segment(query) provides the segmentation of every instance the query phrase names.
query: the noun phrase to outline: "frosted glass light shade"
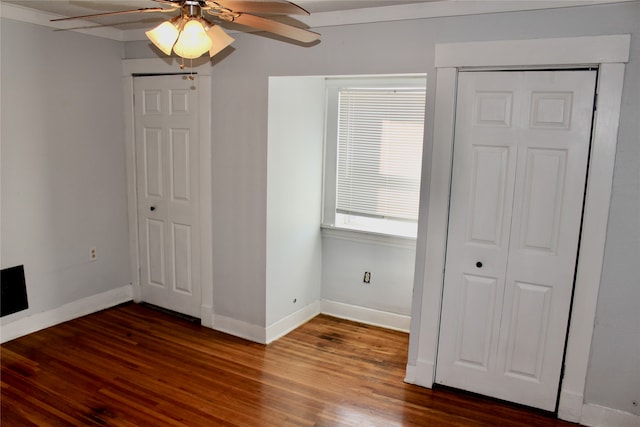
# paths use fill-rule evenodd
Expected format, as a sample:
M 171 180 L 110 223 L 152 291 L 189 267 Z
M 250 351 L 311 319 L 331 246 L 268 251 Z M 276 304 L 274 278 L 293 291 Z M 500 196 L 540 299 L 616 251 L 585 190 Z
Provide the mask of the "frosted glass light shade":
M 169 21 L 166 21 L 149 31 L 145 33 L 151 42 L 163 52 L 167 55 L 170 55 L 173 47 L 179 35 L 178 29 Z
M 186 59 L 193 59 L 197 58 L 206 52 L 211 48 L 212 42 L 205 31 L 201 23 L 194 19 L 187 22 L 179 36 L 177 41 L 173 48 L 174 51 L 177 55 Z
M 212 25 L 207 32 L 208 37 L 212 40 L 212 44 L 209 50 L 209 54 L 211 58 L 212 57 L 221 51 L 232 43 L 235 39 L 230 36 L 218 26 Z

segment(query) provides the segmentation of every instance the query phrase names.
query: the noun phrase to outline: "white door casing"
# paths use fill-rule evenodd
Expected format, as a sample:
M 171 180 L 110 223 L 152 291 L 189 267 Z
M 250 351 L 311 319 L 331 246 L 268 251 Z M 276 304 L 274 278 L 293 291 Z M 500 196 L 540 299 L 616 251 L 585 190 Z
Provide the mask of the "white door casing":
M 199 316 L 203 326 L 213 327 L 213 308 L 212 235 L 211 161 L 211 67 L 206 63 L 195 67 L 192 71 L 197 72 L 198 88 L 197 92 L 198 130 L 199 140 L 197 161 L 198 165 L 199 209 L 200 247 L 199 272 L 201 285 L 200 312 Z M 137 160 L 135 147 L 134 86 L 134 75 L 166 75 L 177 74 L 178 64 L 159 59 L 132 59 L 123 61 L 123 77 L 124 105 L 127 165 L 127 183 L 128 215 L 130 228 L 129 239 L 134 300 L 141 301 L 140 273 L 141 269 L 141 255 L 139 249 L 138 209 L 136 167 Z
M 464 67 L 478 67 L 497 70 L 529 68 L 559 69 L 590 64 L 598 67 L 598 93 L 589 166 L 590 174 L 587 181 L 582 236 L 576 274 L 576 282 L 570 318 L 580 320 L 570 322 L 563 378 L 558 409 L 558 418 L 579 422 L 583 416 L 585 384 L 602 266 L 615 157 L 625 64 L 629 59 L 630 35 L 606 36 L 436 44 L 435 56 L 436 78 L 433 141 L 430 172 L 428 186 L 423 186 L 420 227 L 418 236 L 419 244 L 425 248 L 416 259 L 413 317 L 410 339 L 410 357 L 407 367 L 406 382 L 431 387 L 434 383 L 444 270 L 455 118 L 455 100 L 458 71 Z
M 136 77 L 134 81 L 137 193 L 139 242 L 140 246 L 140 271 L 141 299 L 152 304 L 196 317 L 200 317 L 200 257 L 198 147 L 197 79 L 191 82 L 185 75 Z
M 551 411 L 555 408 L 564 348 L 578 244 L 590 135 L 596 71 L 530 71 L 526 72 L 464 72 L 459 75 L 449 227 L 436 382 Z

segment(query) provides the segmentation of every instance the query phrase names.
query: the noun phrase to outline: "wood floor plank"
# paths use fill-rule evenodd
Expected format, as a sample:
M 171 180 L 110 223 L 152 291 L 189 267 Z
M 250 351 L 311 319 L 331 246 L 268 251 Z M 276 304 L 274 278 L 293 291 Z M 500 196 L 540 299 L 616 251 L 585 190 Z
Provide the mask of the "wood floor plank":
M 447 389 L 432 390 L 403 383 L 408 343 L 407 334 L 321 315 L 277 341 L 265 346 L 230 336 L 136 304 L 129 304 L 81 318 L 5 343 L 1 347 L 1 422 L 3 426 L 73 426 L 96 425 L 129 426 L 516 426 L 565 427 L 574 425 L 536 411 Z

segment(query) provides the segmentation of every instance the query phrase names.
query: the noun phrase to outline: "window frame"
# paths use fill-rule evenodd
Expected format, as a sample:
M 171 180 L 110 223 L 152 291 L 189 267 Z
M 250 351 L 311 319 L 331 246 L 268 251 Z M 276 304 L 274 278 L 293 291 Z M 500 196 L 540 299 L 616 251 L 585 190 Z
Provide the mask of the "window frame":
M 362 224 L 352 223 L 351 226 L 345 226 L 345 221 L 335 221 L 350 215 L 336 214 L 338 137 L 339 93 L 341 89 L 352 88 L 416 88 L 425 90 L 425 108 L 426 104 L 427 73 L 415 73 L 413 74 L 326 77 L 326 102 L 324 152 L 322 217 L 321 228 L 326 229 L 331 229 L 333 234 L 344 231 L 347 235 L 354 236 L 358 233 L 368 234 L 384 240 L 385 237 L 402 240 L 415 241 L 417 229 L 417 220 L 415 224 L 415 230 L 400 232 L 391 231 L 393 224 L 414 224 L 412 221 L 397 221 L 380 219 L 375 229 Z M 371 222 L 370 218 L 364 222 Z

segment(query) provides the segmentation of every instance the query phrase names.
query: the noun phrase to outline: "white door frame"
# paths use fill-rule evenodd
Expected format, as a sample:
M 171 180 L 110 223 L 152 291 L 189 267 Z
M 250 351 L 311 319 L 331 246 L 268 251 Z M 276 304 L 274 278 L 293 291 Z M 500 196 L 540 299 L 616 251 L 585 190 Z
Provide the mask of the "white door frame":
M 212 328 L 213 324 L 212 242 L 212 193 L 211 170 L 211 67 L 208 62 L 193 68 L 198 76 L 198 97 L 199 165 L 200 229 L 201 233 L 200 244 L 200 259 L 201 297 L 200 316 L 202 325 Z M 177 63 L 173 60 L 168 62 L 161 59 L 132 59 L 123 61 L 122 76 L 124 96 L 124 104 L 126 151 L 127 189 L 129 232 L 130 262 L 133 282 L 132 283 L 134 300 L 139 301 L 141 297 L 140 278 L 140 259 L 138 239 L 135 142 L 134 98 L 133 79 L 136 74 L 176 74 L 181 72 Z
M 430 388 L 434 385 L 447 237 L 457 85 L 457 78 L 460 68 L 472 67 L 499 70 L 509 69 L 564 68 L 592 65 L 599 68 L 597 87 L 598 93 L 585 202 L 582 236 L 571 315 L 570 328 L 568 333 L 564 375 L 561 385 L 558 418 L 576 422 L 581 421 L 588 364 L 603 260 L 614 167 L 625 64 L 629 58 L 630 35 L 608 36 L 439 44 L 435 48 L 435 65 L 437 72 L 433 137 L 433 145 L 427 202 L 422 204 L 421 215 L 426 215 L 426 232 L 419 232 L 419 242 L 426 245 L 425 259 L 416 259 L 416 271 L 422 271 L 422 281 L 416 276 L 414 295 L 421 299 L 414 305 L 413 315 L 420 318 L 411 331 L 411 339 L 417 350 L 415 366 L 408 364 L 406 381 Z

